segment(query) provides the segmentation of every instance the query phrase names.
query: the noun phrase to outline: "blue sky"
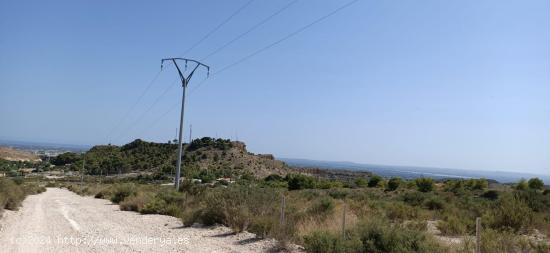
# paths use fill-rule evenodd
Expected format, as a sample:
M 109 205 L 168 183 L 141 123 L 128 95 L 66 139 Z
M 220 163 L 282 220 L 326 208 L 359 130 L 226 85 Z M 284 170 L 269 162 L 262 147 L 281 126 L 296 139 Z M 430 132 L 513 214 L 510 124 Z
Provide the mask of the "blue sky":
M 550 25 L 550 1 L 360 1 L 289 39 L 219 74 L 212 76 L 189 96 L 186 111 L 186 125 L 193 124 L 193 136 L 215 136 L 245 141 L 253 153 L 272 153 L 276 156 L 386 164 L 446 167 L 470 169 L 511 170 L 550 174 Z M 173 83 L 177 72 L 171 67 L 165 68 L 137 106 L 123 118 L 159 70 L 161 58 L 179 56 L 249 0 L 221 1 L 10 1 L 0 0 L 0 139 L 79 144 L 124 143 L 137 138 L 164 142 L 175 137 L 182 89 Z M 300 0 L 257 29 L 205 61 L 214 72 L 267 45 L 341 6 L 348 1 L 324 1 Z M 255 0 L 221 28 L 183 57 L 200 59 L 284 6 L 292 0 Z M 190 90 L 207 77 L 199 71 L 190 84 Z M 171 84 L 168 92 L 147 113 L 143 114 Z

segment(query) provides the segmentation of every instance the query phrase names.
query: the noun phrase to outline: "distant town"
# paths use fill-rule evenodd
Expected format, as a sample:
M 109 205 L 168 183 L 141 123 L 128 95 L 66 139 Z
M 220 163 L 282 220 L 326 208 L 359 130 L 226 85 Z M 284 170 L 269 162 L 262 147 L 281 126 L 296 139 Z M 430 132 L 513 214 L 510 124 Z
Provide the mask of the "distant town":
M 0 140 L 0 146 L 8 147 L 29 152 L 40 157 L 55 157 L 61 154 L 68 152 L 82 153 L 89 149 L 89 146 L 79 145 L 61 144 L 45 143 L 41 143 L 18 141 L 12 141 Z

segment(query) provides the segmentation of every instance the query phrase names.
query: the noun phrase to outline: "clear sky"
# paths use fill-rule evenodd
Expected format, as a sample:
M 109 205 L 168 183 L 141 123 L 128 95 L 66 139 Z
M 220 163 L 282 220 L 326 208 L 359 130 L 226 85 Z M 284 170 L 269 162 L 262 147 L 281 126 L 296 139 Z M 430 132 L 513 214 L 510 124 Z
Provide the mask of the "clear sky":
M 550 1 L 439 1 L 360 1 L 296 35 L 221 73 L 213 75 L 189 96 L 186 111 L 186 133 L 191 122 L 194 136 L 215 136 L 246 141 L 251 152 L 287 157 L 398 165 L 434 166 L 470 169 L 511 170 L 550 174 Z M 177 77 L 173 66 L 166 66 L 136 107 L 125 116 L 159 70 L 161 58 L 179 56 L 250 0 L 134 1 L 54 1 L 0 0 L 0 139 L 76 144 L 121 144 L 137 138 L 164 142 L 174 138 L 179 119 L 180 87 L 172 82 Z M 205 60 L 214 72 L 287 35 L 344 4 L 349 0 L 334 1 L 301 0 L 242 38 Z M 292 1 L 290 0 L 255 0 L 183 57 L 201 59 Z M 191 82 L 190 90 L 206 78 L 204 72 L 198 72 Z M 168 88 L 166 95 L 158 98 Z

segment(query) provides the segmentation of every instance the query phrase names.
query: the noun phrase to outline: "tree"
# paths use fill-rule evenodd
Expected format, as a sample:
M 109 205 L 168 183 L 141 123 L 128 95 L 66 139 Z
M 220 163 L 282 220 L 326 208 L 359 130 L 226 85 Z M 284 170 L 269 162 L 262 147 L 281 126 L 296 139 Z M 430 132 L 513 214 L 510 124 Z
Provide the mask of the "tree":
M 537 190 L 543 190 L 544 188 L 544 183 L 541 179 L 537 178 L 530 178 L 528 182 L 528 186 L 530 189 Z
M 483 190 L 488 188 L 488 182 L 486 179 L 482 178 L 478 179 L 471 179 L 467 181 L 466 182 L 466 186 L 471 190 Z
M 315 188 L 315 179 L 309 176 L 304 175 L 300 174 L 288 174 L 285 179 L 288 181 L 288 189 L 291 190 L 310 189 Z
M 63 165 L 75 163 L 75 162 L 80 160 L 80 155 L 72 152 L 68 152 L 61 154 L 51 159 L 51 163 L 57 166 L 61 166 Z
M 357 187 L 364 187 L 368 185 L 368 181 L 364 178 L 361 177 L 356 179 L 355 180 L 354 182 Z
M 528 188 L 528 184 L 526 180 L 522 178 L 522 180 L 521 178 L 515 186 L 515 189 L 518 190 L 526 190 Z
M 495 190 L 490 190 L 488 191 L 487 191 L 481 195 L 481 196 L 490 200 L 497 200 L 499 197 L 499 192 Z
M 400 178 L 396 177 L 389 179 L 387 186 L 387 190 L 392 191 L 396 190 L 400 185 L 402 181 Z
M 379 176 L 375 175 L 371 177 L 370 178 L 368 182 L 368 187 L 377 187 L 380 183 L 382 180 L 383 179 Z
M 434 182 L 433 184 L 433 179 L 429 178 L 419 178 L 415 180 L 415 181 L 417 188 L 420 192 L 429 192 L 433 190 Z

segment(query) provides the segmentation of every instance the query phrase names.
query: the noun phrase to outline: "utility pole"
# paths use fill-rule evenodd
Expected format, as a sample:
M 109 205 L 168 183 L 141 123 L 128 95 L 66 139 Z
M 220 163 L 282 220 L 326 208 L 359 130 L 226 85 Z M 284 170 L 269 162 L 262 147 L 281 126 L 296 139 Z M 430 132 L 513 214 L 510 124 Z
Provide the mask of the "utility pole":
M 83 155 L 83 161 L 81 173 L 81 177 L 80 190 L 82 190 L 83 182 L 84 178 L 85 162 L 85 155 Z
M 167 58 L 161 60 L 161 68 L 162 70 L 164 61 L 171 61 L 175 66 L 178 72 L 179 76 L 181 80 L 183 90 L 182 99 L 182 104 L 180 117 L 180 121 L 178 141 L 178 156 L 176 173 L 175 178 L 175 187 L 177 191 L 179 189 L 181 169 L 181 160 L 183 155 L 182 140 L 184 114 L 186 90 L 189 82 L 195 71 L 201 66 L 205 67 L 207 70 L 207 77 L 209 74 L 209 66 L 197 61 L 191 59 L 181 58 Z M 185 71 L 189 62 L 196 65 L 189 74 L 185 77 L 177 64 L 177 60 L 185 61 Z
M 190 128 L 189 139 L 189 144 L 191 144 L 192 140 L 192 124 L 190 124 Z

